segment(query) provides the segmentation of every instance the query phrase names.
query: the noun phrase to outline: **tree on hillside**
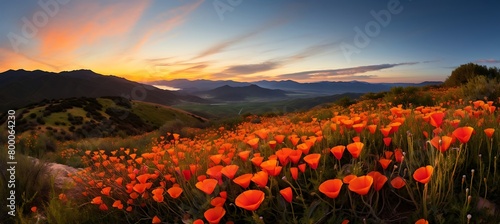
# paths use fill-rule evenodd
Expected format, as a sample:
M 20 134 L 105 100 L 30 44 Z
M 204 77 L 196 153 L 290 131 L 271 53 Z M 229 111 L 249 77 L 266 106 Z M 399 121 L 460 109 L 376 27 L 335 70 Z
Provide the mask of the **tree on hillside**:
M 459 66 L 459 67 L 452 71 L 451 75 L 445 80 L 445 85 L 451 87 L 460 85 L 465 84 L 471 79 L 478 76 L 482 76 L 493 79 L 494 78 L 500 78 L 500 70 L 495 67 L 489 68 L 485 66 L 472 63 L 467 63 L 469 64 L 464 64 Z

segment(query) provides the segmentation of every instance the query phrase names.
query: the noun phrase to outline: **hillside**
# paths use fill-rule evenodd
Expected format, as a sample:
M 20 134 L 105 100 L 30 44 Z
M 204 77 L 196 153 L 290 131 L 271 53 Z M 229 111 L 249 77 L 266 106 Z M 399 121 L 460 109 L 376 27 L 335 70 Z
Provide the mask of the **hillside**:
M 248 86 L 242 86 L 234 87 L 227 85 L 222 86 L 211 90 L 191 93 L 202 98 L 224 101 L 232 101 L 259 100 L 264 100 L 268 101 L 273 99 L 275 100 L 278 98 L 286 98 L 290 92 L 285 91 L 277 89 L 268 89 L 260 87 L 253 84 Z
M 17 134 L 28 133 L 31 135 L 38 134 L 45 134 L 61 141 L 68 140 L 74 140 L 95 137 L 126 136 L 142 134 L 159 128 L 168 121 L 177 120 L 182 122 L 187 125 L 194 125 L 208 121 L 206 119 L 180 110 L 157 104 L 129 100 L 121 97 L 110 97 L 94 98 L 82 97 L 80 98 L 72 98 L 57 100 L 45 100 L 28 106 L 17 111 L 16 126 L 16 130 Z M 3 123 L 4 117 L 0 122 Z
M 119 96 L 128 98 L 134 100 L 138 100 L 166 105 L 171 105 L 183 102 L 205 102 L 205 100 L 189 95 L 185 95 L 171 91 L 162 90 L 152 86 L 130 81 L 126 79 L 113 76 L 106 76 L 98 74 L 90 70 L 79 70 L 56 73 L 37 70 L 33 71 L 19 70 L 9 70 L 0 74 L 0 111 L 4 111 L 10 109 L 19 108 L 31 103 L 35 103 L 47 99 L 61 99 L 75 97 L 89 97 L 93 98 L 105 96 Z

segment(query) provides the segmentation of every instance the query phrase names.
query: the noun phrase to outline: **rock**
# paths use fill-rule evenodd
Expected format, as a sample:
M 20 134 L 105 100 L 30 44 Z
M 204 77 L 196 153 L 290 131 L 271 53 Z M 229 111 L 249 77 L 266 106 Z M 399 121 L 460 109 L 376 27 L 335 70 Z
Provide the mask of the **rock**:
M 477 209 L 480 210 L 485 210 L 489 215 L 493 216 L 499 211 L 497 205 L 490 201 L 481 197 L 479 197 L 477 205 Z

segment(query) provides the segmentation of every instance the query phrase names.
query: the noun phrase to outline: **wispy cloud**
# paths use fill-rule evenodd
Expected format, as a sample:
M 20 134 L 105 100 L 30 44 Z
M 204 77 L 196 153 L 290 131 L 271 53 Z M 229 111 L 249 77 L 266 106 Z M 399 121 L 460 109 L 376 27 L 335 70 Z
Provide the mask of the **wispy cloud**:
M 355 75 L 358 74 L 381 70 L 395 67 L 400 66 L 417 64 L 419 62 L 406 62 L 408 63 L 384 64 L 372 65 L 362 66 L 347 68 L 338 69 L 318 70 L 305 71 L 301 72 L 284 74 L 277 76 L 277 78 L 286 79 L 298 79 L 302 80 L 313 79 L 322 79 L 346 77 L 353 78 L 351 79 L 358 78 L 369 78 L 376 77 L 373 75 Z
M 280 63 L 276 62 L 263 62 L 265 63 L 255 64 L 248 64 L 231 66 L 221 72 L 224 73 L 234 75 L 254 74 L 255 73 L 272 70 L 281 66 Z
M 500 63 L 500 59 L 482 59 L 474 61 L 476 63 L 484 63 L 493 64 Z

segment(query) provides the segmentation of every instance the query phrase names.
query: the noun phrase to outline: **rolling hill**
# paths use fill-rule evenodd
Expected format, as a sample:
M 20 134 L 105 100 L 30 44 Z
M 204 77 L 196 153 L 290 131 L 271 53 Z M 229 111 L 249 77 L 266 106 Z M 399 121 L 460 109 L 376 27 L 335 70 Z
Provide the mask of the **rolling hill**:
M 198 97 L 171 91 L 162 90 L 152 86 L 130 81 L 126 79 L 114 76 L 107 76 L 98 74 L 90 70 L 79 70 L 56 73 L 37 70 L 33 71 L 19 70 L 9 70 L 0 74 L 0 111 L 4 111 L 10 109 L 19 108 L 31 103 L 35 103 L 45 99 L 61 99 L 75 97 L 89 97 L 93 98 L 105 96 L 119 96 L 134 100 L 156 103 L 164 105 L 171 105 L 183 102 L 195 102 L 202 103 L 207 101 Z
M 16 132 L 21 135 L 24 133 L 29 133 L 29 135 L 38 135 L 44 133 L 61 141 L 97 137 L 128 136 L 142 134 L 157 129 L 167 122 L 175 120 L 185 124 L 185 126 L 193 126 L 207 121 L 207 119 L 181 110 L 158 104 L 130 100 L 120 97 L 104 97 L 100 98 L 77 97 L 71 98 L 55 100 L 46 100 L 36 103 L 30 105 L 17 111 L 16 126 Z M 5 118 L 0 119 L 0 123 L 4 122 Z

